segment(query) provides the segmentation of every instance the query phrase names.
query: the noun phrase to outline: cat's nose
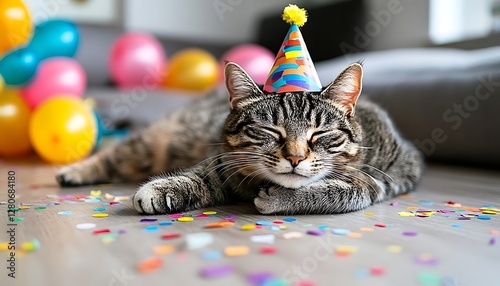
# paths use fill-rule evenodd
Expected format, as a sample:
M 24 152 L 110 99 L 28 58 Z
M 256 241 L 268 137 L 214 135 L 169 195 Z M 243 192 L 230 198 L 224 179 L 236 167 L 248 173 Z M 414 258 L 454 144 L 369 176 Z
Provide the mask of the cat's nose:
M 305 157 L 303 156 L 287 156 L 286 159 L 290 161 L 291 165 L 294 167 L 298 166 L 299 163 L 305 159 Z

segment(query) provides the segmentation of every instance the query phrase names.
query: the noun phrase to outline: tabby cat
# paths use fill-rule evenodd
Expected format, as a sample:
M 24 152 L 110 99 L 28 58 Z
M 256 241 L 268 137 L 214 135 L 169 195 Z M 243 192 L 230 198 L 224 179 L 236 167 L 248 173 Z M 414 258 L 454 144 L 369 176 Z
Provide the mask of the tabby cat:
M 362 66 L 358 63 L 351 64 L 330 84 L 320 92 L 299 92 L 276 94 L 264 94 L 243 69 L 234 63 L 228 63 L 225 69 L 226 85 L 229 96 L 214 93 L 123 141 L 114 147 L 102 150 L 85 160 L 63 168 L 57 173 L 57 179 L 62 186 L 102 183 L 106 182 L 147 181 L 141 185 L 133 198 L 133 205 L 139 213 L 152 214 L 175 213 L 224 204 L 240 200 L 251 200 L 261 214 L 325 214 L 342 213 L 359 210 L 393 196 L 406 193 L 414 189 L 422 174 L 423 164 L 421 153 L 398 134 L 386 113 L 373 103 L 357 99 L 361 92 Z

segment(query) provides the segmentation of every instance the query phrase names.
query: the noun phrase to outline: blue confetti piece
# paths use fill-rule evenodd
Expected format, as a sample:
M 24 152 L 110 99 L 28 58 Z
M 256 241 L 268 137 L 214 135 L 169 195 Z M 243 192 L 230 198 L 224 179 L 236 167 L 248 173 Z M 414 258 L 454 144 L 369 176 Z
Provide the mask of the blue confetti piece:
M 61 211 L 56 214 L 61 215 L 67 215 L 68 216 L 74 214 L 70 211 Z
M 217 251 L 206 251 L 202 253 L 202 258 L 205 260 L 218 260 L 222 258 L 222 256 L 221 252 Z
M 270 221 L 257 221 L 256 224 L 259 225 L 264 226 L 268 226 L 272 225 L 272 222 Z
M 268 228 L 271 230 L 276 231 L 280 231 L 281 229 L 277 226 L 273 225 Z
M 289 222 L 294 222 L 298 219 L 291 217 L 286 217 L 282 219 L 284 220 L 282 221 Z
M 170 221 L 163 221 L 158 223 L 160 224 L 158 225 L 163 226 L 170 226 L 174 223 Z
M 342 235 L 346 235 L 350 233 L 351 231 L 347 229 L 342 229 L 336 228 L 338 229 L 333 229 L 332 232 L 333 234 Z
M 102 207 L 96 207 L 98 208 L 94 208 L 93 210 L 98 212 L 102 212 L 106 211 L 106 208 Z
M 154 225 L 150 226 L 148 226 L 143 230 L 146 232 L 154 232 L 159 231 L 159 227 Z
M 318 225 L 318 229 L 321 230 L 328 230 L 329 228 L 329 226 L 325 225 Z
M 477 218 L 483 220 L 490 220 L 491 218 L 490 216 L 486 215 L 478 215 Z
M 355 277 L 358 278 L 365 278 L 369 277 L 370 273 L 370 270 L 367 268 L 357 268 L 355 271 Z
M 460 224 L 452 224 L 451 226 L 455 228 L 462 228 L 462 225 Z

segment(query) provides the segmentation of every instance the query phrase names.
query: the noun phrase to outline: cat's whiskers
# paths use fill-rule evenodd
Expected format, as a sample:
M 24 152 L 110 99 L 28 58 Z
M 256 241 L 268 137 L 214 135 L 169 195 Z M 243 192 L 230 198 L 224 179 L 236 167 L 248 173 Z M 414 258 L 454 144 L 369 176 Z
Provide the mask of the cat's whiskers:
M 359 182 L 372 189 L 377 195 L 377 197 L 380 193 L 380 191 L 371 184 L 358 177 L 354 176 L 349 176 L 345 173 L 339 173 L 342 171 L 335 169 L 335 167 L 346 168 L 350 169 L 354 171 L 359 172 L 363 174 L 372 180 L 375 186 L 379 186 L 378 185 L 376 181 L 372 176 L 365 172 L 357 168 L 351 166 L 345 165 L 336 164 L 333 162 L 331 163 L 325 163 L 325 167 L 326 166 L 332 167 L 330 172 L 332 172 L 345 178 L 358 181 Z

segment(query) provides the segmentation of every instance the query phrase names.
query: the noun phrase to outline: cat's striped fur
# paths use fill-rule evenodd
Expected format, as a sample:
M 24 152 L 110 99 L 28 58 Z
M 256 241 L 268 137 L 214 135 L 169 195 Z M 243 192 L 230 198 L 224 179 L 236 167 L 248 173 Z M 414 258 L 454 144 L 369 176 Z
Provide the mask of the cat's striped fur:
M 97 182 L 148 181 L 140 186 L 133 200 L 134 207 L 141 213 L 172 213 L 223 204 L 237 200 L 252 200 L 259 212 L 266 214 L 342 213 L 362 209 L 374 203 L 413 190 L 423 171 L 423 158 L 415 147 L 400 137 L 386 113 L 373 103 L 357 99 L 361 91 L 362 68 L 360 64 L 352 64 L 321 92 L 307 92 L 276 94 L 264 94 L 238 65 L 229 62 L 226 67 L 226 84 L 229 94 L 229 106 L 227 96 L 216 93 L 209 96 L 132 136 L 113 148 L 104 150 L 81 162 L 65 167 L 58 173 L 57 178 L 62 185 L 92 184 Z

